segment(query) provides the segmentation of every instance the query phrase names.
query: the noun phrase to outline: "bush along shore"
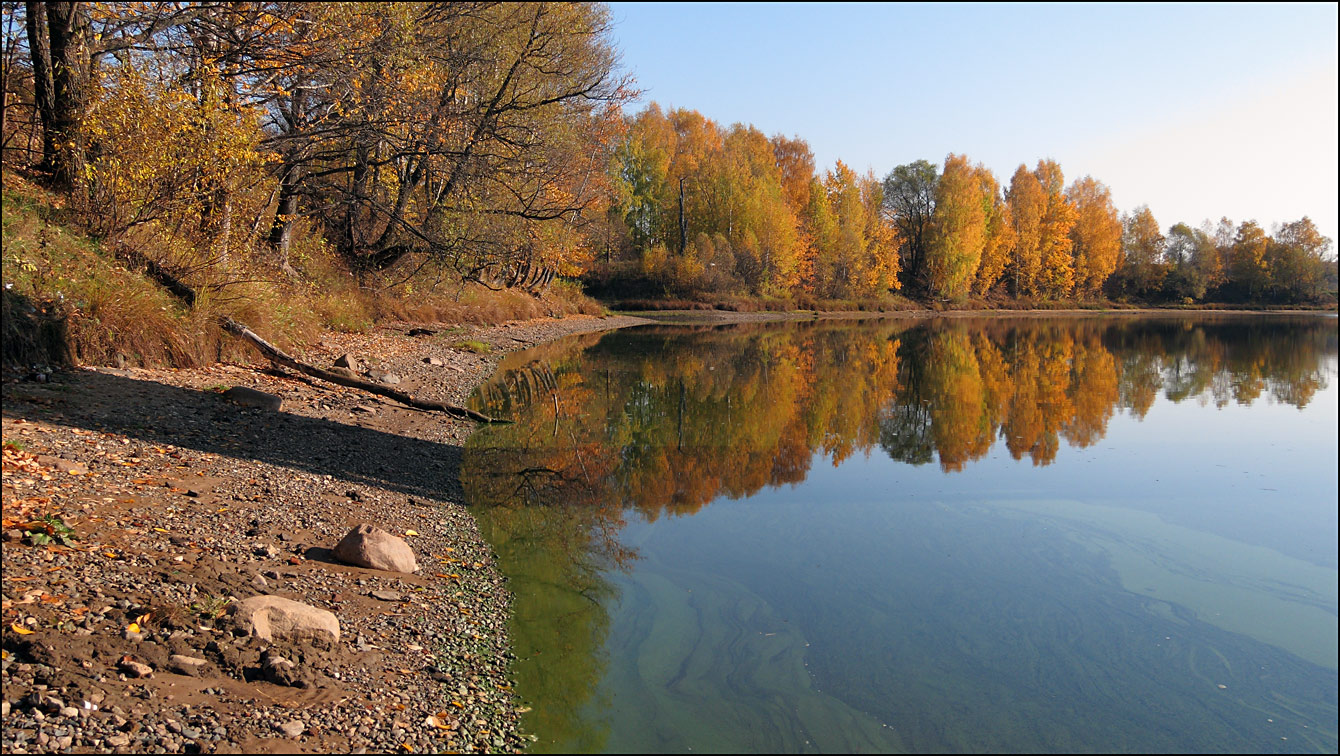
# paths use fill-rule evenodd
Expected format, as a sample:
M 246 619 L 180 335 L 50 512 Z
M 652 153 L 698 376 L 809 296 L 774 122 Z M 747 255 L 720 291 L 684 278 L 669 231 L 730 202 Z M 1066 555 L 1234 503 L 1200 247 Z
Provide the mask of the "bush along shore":
M 508 591 L 466 507 L 456 471 L 473 423 L 414 409 L 354 389 L 243 364 L 220 363 L 192 369 L 91 368 L 36 372 L 3 386 L 3 747 L 6 752 L 206 752 L 517 751 L 529 742 L 518 726 L 519 704 L 509 683 Z M 346 365 L 353 373 L 438 402 L 460 404 L 506 352 L 571 333 L 624 326 L 638 319 L 573 316 L 488 326 L 417 329 L 403 323 L 362 334 L 327 334 L 299 356 L 311 365 Z M 380 564 L 339 543 L 361 525 L 373 525 L 403 560 Z

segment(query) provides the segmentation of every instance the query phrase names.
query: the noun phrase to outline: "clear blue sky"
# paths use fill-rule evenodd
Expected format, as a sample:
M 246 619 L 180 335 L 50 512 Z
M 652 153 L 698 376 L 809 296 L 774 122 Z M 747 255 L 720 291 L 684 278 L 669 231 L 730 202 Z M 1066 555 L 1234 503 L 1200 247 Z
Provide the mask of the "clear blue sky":
M 1254 219 L 1266 226 L 1308 215 L 1334 240 L 1337 230 L 1337 5 L 1098 5 L 692 4 L 610 3 L 614 34 L 625 68 L 645 91 L 642 102 L 695 109 L 720 123 L 749 122 L 768 134 L 798 135 L 808 141 L 822 171 L 837 159 L 882 176 L 896 165 L 923 158 L 939 163 L 951 151 L 990 166 L 1004 185 L 1017 166 L 1049 156 L 1060 163 L 1068 180 L 1088 174 L 1108 184 L 1122 212 L 1147 203 L 1163 226 L 1212 218 Z

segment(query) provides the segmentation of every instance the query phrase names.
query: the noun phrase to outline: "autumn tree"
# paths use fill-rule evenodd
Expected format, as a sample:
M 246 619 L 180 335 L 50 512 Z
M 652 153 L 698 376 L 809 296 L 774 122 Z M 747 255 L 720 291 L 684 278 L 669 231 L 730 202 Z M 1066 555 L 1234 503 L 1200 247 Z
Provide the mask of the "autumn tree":
M 936 297 L 958 301 L 966 297 L 977 273 L 988 229 L 987 211 L 991 207 L 983 199 L 983 187 L 977 169 L 970 165 L 966 156 L 950 154 L 946 160 L 936 188 L 932 221 L 926 251 L 926 274 L 929 291 Z
M 1265 231 L 1254 221 L 1246 221 L 1238 226 L 1231 247 L 1228 268 L 1228 286 L 1237 292 L 1238 296 L 1250 301 L 1263 293 L 1270 284 L 1267 256 L 1270 241 Z
M 1213 239 L 1206 230 L 1193 228 L 1184 223 L 1179 223 L 1169 228 L 1165 249 L 1165 255 L 1171 267 L 1164 282 L 1164 287 L 1170 297 L 1177 299 L 1203 300 L 1211 286 L 1218 282 L 1221 276 L 1219 255 Z
M 1066 193 L 1068 201 L 1075 208 L 1075 223 L 1070 232 L 1074 255 L 1074 274 L 1076 294 L 1083 297 L 1094 297 L 1100 293 L 1104 283 L 1116 268 L 1121 255 L 1122 226 L 1116 210 L 1112 203 L 1108 187 L 1088 175 L 1071 184 Z
M 1021 163 L 1011 180 L 1010 187 L 1006 195 L 1013 229 L 1014 243 L 1010 269 L 1010 274 L 1013 280 L 1012 293 L 1016 296 L 1033 296 L 1040 292 L 1042 264 L 1043 225 L 1047 207 L 1047 195 L 1036 175 Z
M 1281 225 L 1272 236 L 1266 255 L 1270 274 L 1270 285 L 1273 298 L 1288 302 L 1309 301 L 1315 299 L 1322 293 L 1326 276 L 1327 256 L 1331 247 L 1331 240 L 1320 233 L 1310 218 L 1304 216 L 1301 220 Z
M 1163 258 L 1165 239 L 1154 216 L 1147 206 L 1141 206 L 1123 220 L 1122 261 L 1113 284 L 1116 290 L 1122 293 L 1142 298 L 1149 298 L 1159 292 L 1166 270 Z
M 989 169 L 979 165 L 976 171 L 987 221 L 982 253 L 973 283 L 973 292 L 980 296 L 986 295 L 1001 281 L 1009 265 L 1015 242 L 1015 232 L 1011 211 L 996 179 Z
M 1064 179 L 1060 166 L 1053 160 L 1040 160 L 1035 173 L 1045 195 L 1045 208 L 1041 221 L 1039 241 L 1039 252 L 1041 265 L 1040 287 L 1044 293 L 1054 297 L 1070 296 L 1074 288 L 1074 258 L 1071 231 L 1076 221 L 1076 211 L 1064 192 Z

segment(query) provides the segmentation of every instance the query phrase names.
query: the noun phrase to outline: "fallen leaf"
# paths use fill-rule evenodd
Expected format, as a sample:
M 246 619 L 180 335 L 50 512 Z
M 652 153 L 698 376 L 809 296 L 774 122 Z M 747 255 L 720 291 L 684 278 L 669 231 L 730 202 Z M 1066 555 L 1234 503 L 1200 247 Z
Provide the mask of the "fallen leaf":
M 132 633 L 140 633 L 140 626 L 136 623 L 132 622 L 127 628 L 128 631 Z
M 408 536 L 416 536 L 420 534 L 416 531 L 411 529 L 409 529 L 405 531 L 405 535 Z
M 11 624 L 11 630 L 17 633 L 22 635 L 33 634 L 33 631 L 16 622 Z

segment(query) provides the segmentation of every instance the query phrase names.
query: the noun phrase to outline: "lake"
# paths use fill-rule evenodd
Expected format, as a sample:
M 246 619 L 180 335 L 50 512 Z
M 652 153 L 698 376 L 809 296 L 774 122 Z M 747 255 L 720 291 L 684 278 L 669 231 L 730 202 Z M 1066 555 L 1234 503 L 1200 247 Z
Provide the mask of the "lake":
M 523 723 L 539 752 L 1161 752 L 1336 752 L 1337 741 L 1337 321 L 1333 316 L 1200 315 L 910 319 L 641 327 L 571 338 L 511 355 L 472 399 L 473 407 L 516 423 L 483 428 L 470 439 L 461 471 L 468 498 L 515 596 L 512 626 L 518 694 L 531 708 Z

